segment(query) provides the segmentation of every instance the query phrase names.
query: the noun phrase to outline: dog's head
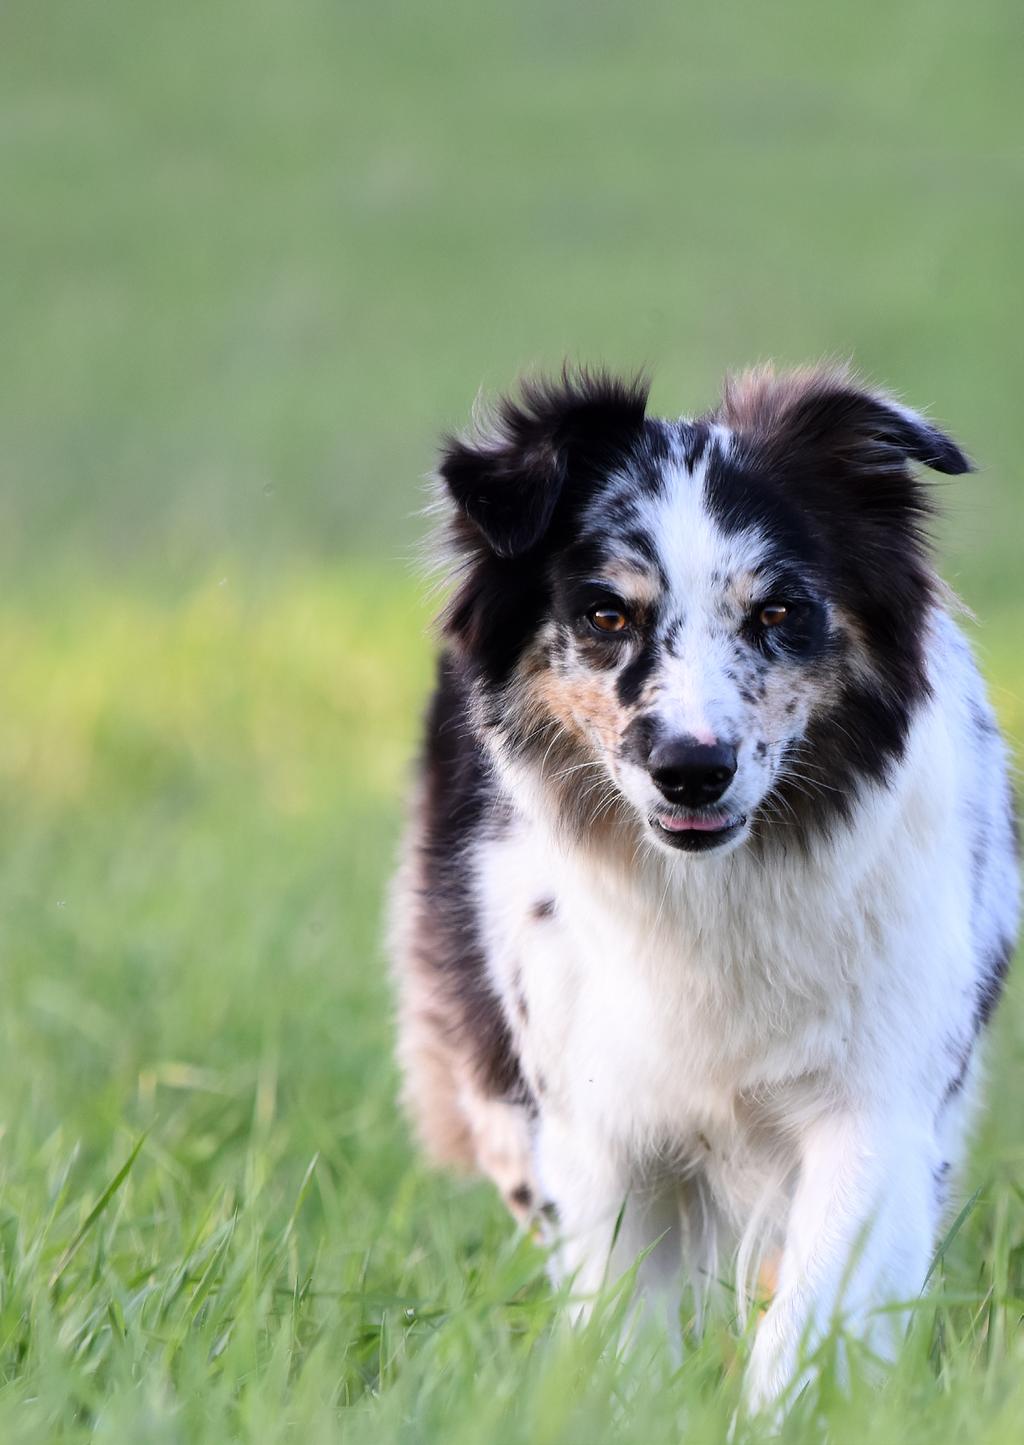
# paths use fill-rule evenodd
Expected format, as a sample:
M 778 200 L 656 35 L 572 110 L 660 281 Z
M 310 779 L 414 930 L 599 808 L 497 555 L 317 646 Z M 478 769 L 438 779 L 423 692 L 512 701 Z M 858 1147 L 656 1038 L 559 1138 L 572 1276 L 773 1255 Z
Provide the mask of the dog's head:
M 865 783 L 882 783 L 902 752 L 913 711 L 927 693 L 922 644 L 936 585 L 924 531 L 929 502 L 912 461 L 951 474 L 970 469 L 961 450 L 926 420 L 833 367 L 777 374 L 766 368 L 729 380 L 719 409 L 695 422 L 647 418 L 645 384 L 578 372 L 553 383 L 528 382 L 517 399 L 505 399 L 470 438 L 448 440 L 439 470 L 451 501 L 448 538 L 457 558 L 458 582 L 444 624 L 471 682 L 476 724 L 520 793 L 583 838 L 622 829 L 678 851 L 716 853 L 753 839 L 806 840 L 810 829 L 842 820 Z

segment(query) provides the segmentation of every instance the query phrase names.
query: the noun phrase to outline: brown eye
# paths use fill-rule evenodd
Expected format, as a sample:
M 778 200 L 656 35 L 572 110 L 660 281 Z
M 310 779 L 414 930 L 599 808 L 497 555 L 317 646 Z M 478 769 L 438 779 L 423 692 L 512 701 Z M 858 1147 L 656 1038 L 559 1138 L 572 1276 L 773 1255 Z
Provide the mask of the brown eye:
M 612 634 L 624 631 L 628 625 L 628 620 L 624 612 L 611 607 L 600 607 L 592 611 L 589 615 L 589 619 L 592 625 L 601 632 Z
M 777 626 L 786 620 L 789 610 L 785 604 L 777 603 L 769 603 L 761 608 L 758 618 L 760 625 L 766 628 L 771 628 Z

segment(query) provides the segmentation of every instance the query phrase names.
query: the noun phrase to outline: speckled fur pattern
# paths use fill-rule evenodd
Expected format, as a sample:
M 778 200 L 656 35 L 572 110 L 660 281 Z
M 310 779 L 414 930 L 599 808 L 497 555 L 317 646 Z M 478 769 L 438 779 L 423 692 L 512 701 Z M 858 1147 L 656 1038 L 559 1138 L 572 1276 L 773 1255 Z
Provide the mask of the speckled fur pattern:
M 717 410 L 693 421 L 648 418 L 645 384 L 580 373 L 531 384 L 445 448 L 440 472 L 455 585 L 444 619 L 446 641 L 392 914 L 405 1100 L 432 1157 L 489 1174 L 518 1218 L 541 1223 L 557 1279 L 571 1277 L 581 1302 L 648 1249 L 638 1275 L 644 1304 L 675 1322 L 688 1285 L 699 1308 L 732 1261 L 742 1298 L 764 1260 L 778 1255 L 777 1290 L 756 1336 L 747 1389 L 751 1407 L 765 1406 L 801 1378 L 803 1351 L 836 1317 L 891 1355 L 905 1320 L 887 1306 L 921 1291 L 977 1097 L 979 1043 L 995 1009 L 1017 933 L 1017 833 L 1004 744 L 928 547 L 926 467 L 955 475 L 970 468 L 961 450 L 929 421 L 835 367 L 780 373 L 764 368 L 730 380 Z M 732 748 L 736 767 L 720 802 L 688 808 L 664 797 L 651 762 L 661 740 Z

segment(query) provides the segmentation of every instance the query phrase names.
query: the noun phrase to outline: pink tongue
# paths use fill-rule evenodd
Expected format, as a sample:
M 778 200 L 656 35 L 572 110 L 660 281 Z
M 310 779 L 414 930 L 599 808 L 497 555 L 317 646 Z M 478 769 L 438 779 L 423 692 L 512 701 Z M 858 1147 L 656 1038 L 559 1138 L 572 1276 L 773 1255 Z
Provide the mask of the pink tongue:
M 721 816 L 717 819 L 696 817 L 690 818 L 680 817 L 658 816 L 658 822 L 667 831 L 681 832 L 686 831 L 714 831 L 721 830 L 731 821 L 728 816 Z

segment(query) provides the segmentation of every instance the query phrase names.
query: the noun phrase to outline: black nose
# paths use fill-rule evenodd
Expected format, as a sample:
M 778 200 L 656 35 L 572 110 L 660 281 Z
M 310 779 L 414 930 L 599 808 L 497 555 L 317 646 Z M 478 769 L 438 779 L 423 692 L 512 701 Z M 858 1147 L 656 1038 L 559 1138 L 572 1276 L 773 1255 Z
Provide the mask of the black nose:
M 662 741 L 655 745 L 648 759 L 648 769 L 653 780 L 669 802 L 691 808 L 715 803 L 723 796 L 736 772 L 737 752 L 733 745 L 721 743 L 706 745 L 684 736 Z

